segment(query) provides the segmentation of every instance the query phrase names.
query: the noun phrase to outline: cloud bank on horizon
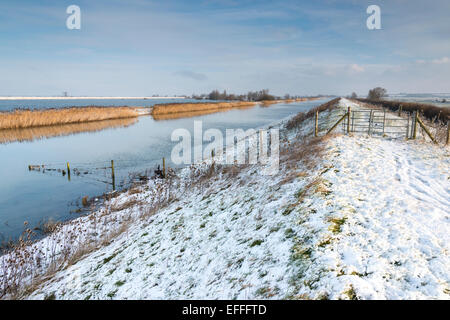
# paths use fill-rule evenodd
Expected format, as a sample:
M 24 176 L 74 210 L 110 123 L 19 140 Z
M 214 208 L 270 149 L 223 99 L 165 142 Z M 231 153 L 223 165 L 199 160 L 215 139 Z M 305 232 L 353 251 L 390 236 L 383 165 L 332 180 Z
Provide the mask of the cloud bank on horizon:
M 104 0 L 94 1 L 80 0 L 58 1 L 4 1 L 0 3 L 0 95 L 57 95 L 67 90 L 71 95 L 111 95 L 134 96 L 201 93 L 217 89 L 239 93 L 268 87 L 274 94 L 348 94 L 354 91 L 363 95 L 372 87 L 383 86 L 390 92 L 446 92 L 450 86 L 450 23 L 448 19 L 450 4 L 448 0 L 421 1 L 417 0 L 371 0 L 274 1 L 224 0 L 184 1 Z M 73 3 L 81 8 L 81 30 L 66 29 L 66 8 Z M 381 6 L 382 30 L 368 30 L 366 8 L 373 4 Z

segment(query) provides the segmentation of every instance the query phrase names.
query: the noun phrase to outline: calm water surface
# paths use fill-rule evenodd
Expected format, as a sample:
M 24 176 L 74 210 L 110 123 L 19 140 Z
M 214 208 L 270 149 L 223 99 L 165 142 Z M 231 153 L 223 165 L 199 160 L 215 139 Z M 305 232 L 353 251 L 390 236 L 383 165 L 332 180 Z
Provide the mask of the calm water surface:
M 116 186 L 119 190 L 127 185 L 130 173 L 151 170 L 165 157 L 169 166 L 171 150 L 176 143 L 170 140 L 172 130 L 179 128 L 186 128 L 193 134 L 193 120 L 203 120 L 203 131 L 212 128 L 220 129 L 225 135 L 225 129 L 245 129 L 263 127 L 301 111 L 305 111 L 324 102 L 324 100 L 317 101 L 274 105 L 270 107 L 256 107 L 249 109 L 235 109 L 224 112 L 184 119 L 156 121 L 149 116 L 140 117 L 136 124 L 123 128 L 107 129 L 99 132 L 83 133 L 28 142 L 17 142 L 0 145 L 0 240 L 15 239 L 22 233 L 24 220 L 34 227 L 46 219 L 64 220 L 78 217 L 80 213 L 75 213 L 81 206 L 81 200 L 83 196 L 95 197 L 112 190 L 110 182 L 111 170 L 102 168 L 110 165 L 110 161 L 114 159 L 116 172 Z M 28 164 L 43 164 L 56 169 L 64 169 L 68 160 L 72 168 L 71 182 L 59 172 L 37 172 L 28 170 Z M 145 105 L 140 102 L 153 103 L 160 103 L 160 100 L 143 100 L 138 103 L 127 101 L 110 101 L 120 105 Z M 91 174 L 76 176 L 73 172 L 76 168 Z M 56 101 L 46 101 L 47 105 L 58 106 Z M 87 102 L 76 102 L 85 106 Z M 75 105 L 75 101 L 70 101 L 70 105 Z M 39 101 L 43 108 L 45 102 Z

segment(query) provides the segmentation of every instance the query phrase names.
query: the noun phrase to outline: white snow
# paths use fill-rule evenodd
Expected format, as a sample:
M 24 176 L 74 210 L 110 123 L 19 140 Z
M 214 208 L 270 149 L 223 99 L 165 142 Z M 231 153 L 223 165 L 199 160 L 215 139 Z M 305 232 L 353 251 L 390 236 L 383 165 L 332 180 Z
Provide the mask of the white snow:
M 369 137 L 365 135 L 338 135 L 323 141 L 325 151 L 322 159 L 308 173 L 304 163 L 289 163 L 281 161 L 281 170 L 276 176 L 262 176 L 260 164 L 237 169 L 234 175 L 215 175 L 194 187 L 179 190 L 175 200 L 152 215 L 141 215 L 146 203 L 111 214 L 109 221 L 117 216 L 143 216 L 132 222 L 130 228 L 111 242 L 57 273 L 49 280 L 41 284 L 26 298 L 37 299 L 52 297 L 59 299 L 298 299 L 308 298 L 349 299 L 449 299 L 450 199 L 450 149 L 424 142 L 385 137 Z M 113 201 L 124 203 L 133 197 L 143 201 L 154 200 L 154 184 L 135 195 L 123 194 Z M 342 110 L 321 112 L 321 122 L 327 121 Z M 285 132 L 283 146 L 296 140 L 296 132 Z M 359 108 L 357 104 L 341 98 L 340 107 Z M 314 122 L 308 119 L 301 131 L 310 134 Z M 185 169 L 182 176 L 187 177 L 192 171 Z M 295 179 L 285 179 L 294 173 Z

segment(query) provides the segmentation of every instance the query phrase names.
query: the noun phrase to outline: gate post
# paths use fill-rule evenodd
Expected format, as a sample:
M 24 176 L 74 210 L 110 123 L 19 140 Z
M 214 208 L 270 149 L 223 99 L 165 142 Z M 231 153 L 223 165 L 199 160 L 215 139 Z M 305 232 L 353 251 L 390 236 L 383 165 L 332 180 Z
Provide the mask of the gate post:
M 408 112 L 407 124 L 406 129 L 406 140 L 409 139 L 409 127 L 410 117 L 410 113 Z
M 417 109 L 415 112 L 414 110 L 414 114 L 413 118 L 414 116 L 413 125 L 413 134 L 412 139 L 416 139 L 417 129 L 417 122 L 418 114 Z
M 373 110 L 370 110 L 369 121 L 368 131 L 368 135 L 372 134 L 371 133 L 372 120 L 373 116 Z
M 347 134 L 351 133 L 350 132 L 350 119 L 351 107 L 348 107 L 347 118 Z

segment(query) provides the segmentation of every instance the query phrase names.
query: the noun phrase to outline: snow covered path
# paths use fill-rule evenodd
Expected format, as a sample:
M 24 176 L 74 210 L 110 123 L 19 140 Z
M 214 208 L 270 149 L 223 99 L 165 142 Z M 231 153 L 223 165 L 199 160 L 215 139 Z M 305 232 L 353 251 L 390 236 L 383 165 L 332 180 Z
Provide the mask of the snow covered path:
M 293 173 L 282 169 L 279 175 L 271 177 L 259 175 L 257 165 L 244 168 L 231 179 L 214 179 L 198 192 L 161 210 L 147 221 L 133 226 L 115 241 L 55 275 L 51 280 L 38 287 L 28 298 L 85 299 L 304 299 L 423 299 L 427 298 L 450 299 L 450 150 L 423 142 L 377 137 L 339 135 L 323 142 L 325 149 L 323 158 L 314 170 L 306 173 L 302 165 L 290 166 L 295 172 L 295 180 L 285 178 Z
M 326 206 L 328 212 L 336 212 L 341 219 L 345 219 L 341 231 L 325 249 L 317 255 L 315 266 L 335 270 L 336 274 L 328 273 L 315 285 L 325 287 L 334 292 L 341 292 L 346 288 L 353 288 L 357 296 L 364 299 L 391 299 L 450 298 L 450 261 L 449 257 L 450 241 L 450 160 L 448 151 L 430 144 L 380 138 L 372 138 L 339 136 L 331 141 L 331 152 L 335 154 L 331 161 L 333 169 L 321 176 L 332 184 L 330 197 L 320 205 Z

